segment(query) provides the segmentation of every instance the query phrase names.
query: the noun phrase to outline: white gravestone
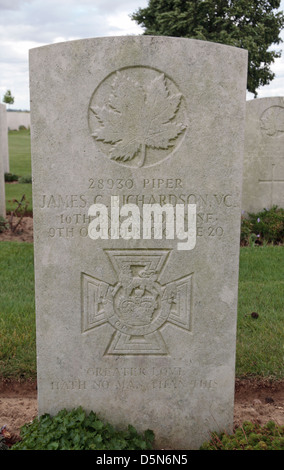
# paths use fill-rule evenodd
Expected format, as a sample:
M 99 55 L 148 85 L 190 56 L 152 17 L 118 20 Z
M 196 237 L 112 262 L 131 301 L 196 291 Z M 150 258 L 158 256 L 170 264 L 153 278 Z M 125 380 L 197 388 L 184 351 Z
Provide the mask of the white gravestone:
M 267 98 L 255 99 L 247 102 L 245 144 L 243 179 L 243 186 L 242 207 L 245 213 L 253 213 L 276 206 L 284 208 L 284 97 Z
M 47 46 L 30 50 L 31 111 L 37 334 L 39 413 L 55 413 L 63 408 L 81 407 L 94 411 L 114 425 L 125 426 L 130 423 L 140 431 L 150 428 L 156 433 L 156 447 L 179 449 L 197 448 L 213 430 L 233 430 L 235 355 L 242 172 L 247 62 L 247 51 L 207 42 L 176 38 L 138 36 L 89 39 Z

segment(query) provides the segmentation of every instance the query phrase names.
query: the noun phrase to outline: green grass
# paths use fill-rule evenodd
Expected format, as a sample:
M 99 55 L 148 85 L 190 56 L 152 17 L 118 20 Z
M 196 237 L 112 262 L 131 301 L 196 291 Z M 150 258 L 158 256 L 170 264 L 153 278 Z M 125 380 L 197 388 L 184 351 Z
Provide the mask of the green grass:
M 284 293 L 284 250 L 282 246 L 268 246 L 266 247 L 241 248 L 240 255 L 239 296 L 237 342 L 237 351 L 236 370 L 238 376 L 256 375 L 257 376 L 283 378 L 284 338 L 284 307 L 283 303 Z M 258 318 L 253 318 L 251 315 L 252 311 L 258 313 Z
M 24 177 L 31 176 L 31 154 L 30 131 L 25 129 L 18 131 L 9 131 L 8 135 L 10 168 L 10 172 L 20 177 Z M 32 184 L 28 183 L 24 184 L 16 183 L 5 183 L 6 197 L 6 211 L 8 215 L 16 206 L 13 200 L 20 200 L 24 194 L 29 204 L 27 209 L 28 213 L 32 213 Z
M 30 131 L 28 130 L 22 130 L 18 131 L 9 131 L 8 136 L 9 150 L 10 168 L 10 172 L 19 176 L 27 176 L 31 175 L 31 154 Z
M 284 314 L 283 309 L 284 274 L 284 252 L 283 247 L 266 246 L 268 247 L 255 247 L 241 248 L 240 252 L 239 301 L 238 316 L 236 373 L 237 377 L 251 376 L 268 377 L 275 379 L 283 379 Z M 0 376 L 9 377 L 36 377 L 35 320 L 34 293 L 33 245 L 28 243 L 0 242 Z M 254 319 L 250 314 L 257 311 L 259 317 Z
M 6 210 L 7 214 L 16 209 L 18 204 L 14 200 L 20 201 L 23 195 L 25 195 L 25 200 L 28 204 L 27 209 L 27 215 L 32 213 L 32 184 L 21 184 L 19 183 L 15 184 L 11 184 L 5 183 L 6 197 Z
M 34 281 L 33 252 L 33 244 L 17 242 L 1 242 L 0 247 L 0 358 L 0 376 L 9 377 L 35 377 L 36 372 L 35 333 Z

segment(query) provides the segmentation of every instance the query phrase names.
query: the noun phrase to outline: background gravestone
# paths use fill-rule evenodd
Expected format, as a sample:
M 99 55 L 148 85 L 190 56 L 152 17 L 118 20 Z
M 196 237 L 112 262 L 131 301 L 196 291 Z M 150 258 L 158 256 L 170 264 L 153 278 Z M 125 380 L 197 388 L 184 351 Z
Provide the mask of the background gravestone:
M 263 210 L 264 208 L 269 209 L 273 206 L 284 207 L 284 97 L 274 97 L 270 98 L 255 99 L 247 102 L 246 119 L 245 149 L 244 158 L 243 183 L 242 209 L 246 212 L 257 212 Z
M 10 171 L 9 158 L 8 138 L 8 134 L 7 115 L 6 107 L 4 104 L 0 104 L 0 131 L 1 149 L 3 161 L 3 165 L 4 173 L 8 173 Z
M 32 153 L 37 332 L 39 414 L 55 413 L 61 409 L 82 406 L 120 427 L 130 423 L 139 430 L 154 429 L 158 446 L 187 449 L 199 447 L 212 430 L 232 430 L 234 397 L 235 353 L 242 171 L 247 63 L 247 51 L 196 40 L 139 36 L 89 39 L 47 46 L 30 51 Z M 143 210 L 145 204 L 197 205 L 197 235 L 194 250 L 178 249 L 185 241 L 164 238 L 116 238 L 112 227 L 101 240 L 88 237 L 88 225 L 98 218 L 87 212 L 92 204 L 99 203 L 116 213 L 117 207 L 110 207 L 111 196 L 119 198 L 120 205 L 133 204 L 127 208 Z M 119 221 L 132 230 L 128 212 Z
M 5 164 L 5 128 L 3 128 L 3 122 L 4 124 L 3 116 L 5 111 L 6 114 L 6 109 L 5 105 L 0 104 L 0 216 L 5 217 L 6 215 L 5 192 L 4 166 Z

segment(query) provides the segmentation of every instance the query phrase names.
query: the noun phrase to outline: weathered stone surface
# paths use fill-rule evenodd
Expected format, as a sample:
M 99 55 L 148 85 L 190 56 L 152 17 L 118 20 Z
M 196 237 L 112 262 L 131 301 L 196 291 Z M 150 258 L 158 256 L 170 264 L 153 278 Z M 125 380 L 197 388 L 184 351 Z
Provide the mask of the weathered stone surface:
M 0 104 L 0 132 L 1 150 L 3 162 L 3 165 L 4 173 L 6 173 L 10 171 L 9 157 L 8 138 L 7 114 L 7 113 L 5 104 Z
M 238 270 L 247 55 L 246 51 L 216 44 L 184 39 L 140 36 L 90 39 L 53 45 L 31 50 L 30 55 L 33 188 L 39 406 L 40 414 L 78 406 L 95 411 L 115 425 L 133 424 L 138 430 L 154 429 L 158 446 L 187 449 L 198 447 L 212 430 L 232 429 L 233 419 L 235 348 Z M 196 206 L 196 240 L 192 224 L 188 239 L 181 240 L 181 234 L 169 238 L 171 217 L 162 238 L 149 238 L 143 211 L 145 204 L 155 204 L 178 212 L 184 203 L 189 211 L 188 220 L 195 220 L 191 209 Z M 103 224 L 111 219 L 101 220 L 101 225 L 91 226 L 99 214 L 89 207 L 98 202 L 112 219 L 107 231 L 102 230 Z M 88 225 L 94 235 L 101 230 L 101 238 L 95 239 L 88 235 Z M 118 199 L 122 213 L 120 221 L 116 218 Z
M 6 215 L 5 192 L 5 182 L 4 177 L 6 160 L 5 157 L 5 130 L 4 125 L 5 123 L 3 117 L 4 119 L 4 113 L 6 113 L 6 109 L 5 105 L 1 104 L 0 105 L 0 216 L 5 217 Z M 6 128 L 6 132 L 7 134 L 7 130 Z
M 243 184 L 242 207 L 245 212 L 257 212 L 265 209 L 269 209 L 273 206 L 284 207 L 284 97 L 255 99 L 247 102 L 245 144 L 243 178 Z

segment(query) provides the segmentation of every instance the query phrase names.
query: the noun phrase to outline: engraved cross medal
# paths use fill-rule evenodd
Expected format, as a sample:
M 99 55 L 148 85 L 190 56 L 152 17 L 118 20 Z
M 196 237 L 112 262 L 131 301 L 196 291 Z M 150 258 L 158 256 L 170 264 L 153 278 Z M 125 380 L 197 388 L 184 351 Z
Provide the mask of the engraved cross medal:
M 103 355 L 168 355 L 168 348 L 160 330 L 167 322 L 186 330 L 191 331 L 191 321 L 192 273 L 172 282 L 162 285 L 159 281 L 162 271 L 166 267 L 170 254 L 170 250 L 145 250 L 105 250 L 117 276 L 117 282 L 114 286 L 85 273 L 81 273 L 82 297 L 82 332 L 84 333 L 107 323 L 113 327 L 114 332 Z

